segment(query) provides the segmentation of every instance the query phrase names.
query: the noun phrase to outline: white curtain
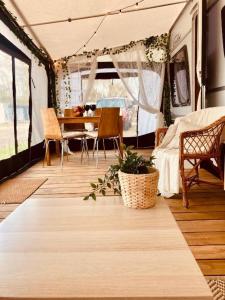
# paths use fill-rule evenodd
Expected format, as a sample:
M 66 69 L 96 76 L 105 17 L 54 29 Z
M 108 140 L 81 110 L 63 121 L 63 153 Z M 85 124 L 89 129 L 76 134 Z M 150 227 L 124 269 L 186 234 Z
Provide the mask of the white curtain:
M 133 103 L 139 105 L 138 134 L 141 135 L 153 132 L 159 127 L 163 126 L 163 115 L 160 111 L 161 104 L 165 70 L 165 64 L 161 63 L 149 62 L 146 56 L 146 49 L 142 42 L 124 52 L 111 52 L 111 58 L 119 76 L 125 87 Z M 129 80 L 130 77 L 136 77 L 138 88 L 134 86 L 134 81 Z
M 90 92 L 94 83 L 95 79 L 97 64 L 97 56 L 93 55 L 88 57 L 85 55 L 78 56 L 72 57 L 68 60 L 66 68 L 63 68 L 62 63 L 56 68 L 57 74 L 57 84 L 56 88 L 57 92 L 57 102 L 61 111 L 65 108 L 69 108 L 81 104 L 85 104 L 89 100 Z

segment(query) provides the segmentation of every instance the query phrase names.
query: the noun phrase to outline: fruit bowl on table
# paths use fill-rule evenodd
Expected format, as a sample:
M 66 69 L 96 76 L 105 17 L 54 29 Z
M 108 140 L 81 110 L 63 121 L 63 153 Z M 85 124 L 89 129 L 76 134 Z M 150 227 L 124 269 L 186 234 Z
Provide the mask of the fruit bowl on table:
M 82 106 L 76 106 L 72 108 L 73 112 L 73 114 L 75 117 L 79 117 L 83 116 L 84 111 L 84 107 Z

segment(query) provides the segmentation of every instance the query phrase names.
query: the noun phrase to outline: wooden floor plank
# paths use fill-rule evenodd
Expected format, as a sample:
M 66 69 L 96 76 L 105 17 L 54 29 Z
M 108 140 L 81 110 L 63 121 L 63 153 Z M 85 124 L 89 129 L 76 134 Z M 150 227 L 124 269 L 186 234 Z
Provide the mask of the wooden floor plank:
M 206 245 L 204 246 L 191 246 L 190 248 L 196 259 L 224 259 L 225 261 L 225 245 Z
M 201 212 L 218 212 L 225 211 L 225 205 L 200 205 L 192 206 L 188 209 L 184 208 L 180 202 L 180 205 L 175 207 L 170 207 L 170 208 L 173 213 L 184 212 L 182 213 Z M 212 197 L 214 196 L 212 195 L 211 195 Z
M 225 220 L 225 211 L 223 212 L 209 212 L 201 213 L 203 212 L 197 213 L 175 213 L 173 214 L 176 220 L 179 221 L 186 221 L 191 220 L 189 221 L 196 220 Z
M 225 245 L 225 231 L 223 232 L 199 232 L 187 233 L 183 233 L 184 236 L 187 242 L 190 246 L 193 245 L 197 245 L 195 246 L 202 245 Z
M 178 224 L 182 232 L 203 232 L 207 231 L 207 232 L 211 231 L 213 232 L 224 231 L 225 229 L 225 220 L 191 220 L 187 221 L 177 221 Z
M 223 276 L 225 273 L 225 260 L 221 260 L 220 259 L 216 260 L 197 260 L 198 263 L 201 270 L 202 270 L 203 274 L 207 276 L 212 275 L 216 276 L 217 275 Z
M 7 212 L 5 211 L 1 212 L 0 210 L 0 219 L 3 219 L 7 217 L 11 212 Z

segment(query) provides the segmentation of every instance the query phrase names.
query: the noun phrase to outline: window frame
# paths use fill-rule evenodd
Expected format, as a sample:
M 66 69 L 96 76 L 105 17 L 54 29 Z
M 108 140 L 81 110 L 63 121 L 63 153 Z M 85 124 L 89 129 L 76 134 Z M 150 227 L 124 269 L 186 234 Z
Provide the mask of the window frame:
M 29 122 L 28 141 L 28 148 L 24 151 L 29 150 L 29 152 L 31 147 L 32 125 L 32 104 L 31 83 L 31 59 L 28 57 L 19 49 L 6 38 L 1 34 L 0 35 L 0 50 L 7 54 L 11 56 L 12 64 L 12 85 L 13 99 L 14 123 L 14 129 L 15 151 L 15 155 L 19 154 L 18 149 L 17 128 L 17 123 L 16 102 L 16 74 L 15 63 L 15 59 L 17 59 L 28 65 L 29 71 L 29 116 L 30 124 Z

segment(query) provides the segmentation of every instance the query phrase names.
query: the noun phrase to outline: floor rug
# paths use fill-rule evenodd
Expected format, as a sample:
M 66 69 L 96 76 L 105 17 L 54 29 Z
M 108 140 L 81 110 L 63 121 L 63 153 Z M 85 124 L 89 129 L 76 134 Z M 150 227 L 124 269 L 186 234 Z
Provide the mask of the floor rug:
M 13 178 L 15 179 L 10 179 L 0 184 L 0 203 L 3 204 L 19 204 L 26 200 L 29 196 L 33 194 L 47 179 L 43 179 L 37 178 L 39 179 L 33 178 L 25 178 L 27 179 Z

